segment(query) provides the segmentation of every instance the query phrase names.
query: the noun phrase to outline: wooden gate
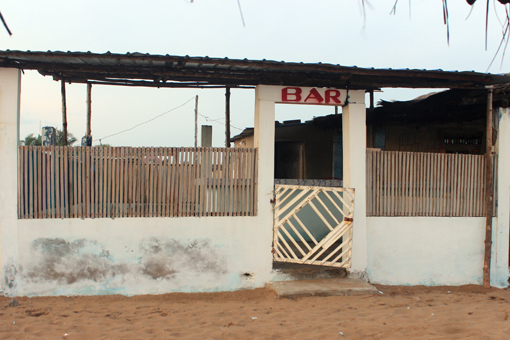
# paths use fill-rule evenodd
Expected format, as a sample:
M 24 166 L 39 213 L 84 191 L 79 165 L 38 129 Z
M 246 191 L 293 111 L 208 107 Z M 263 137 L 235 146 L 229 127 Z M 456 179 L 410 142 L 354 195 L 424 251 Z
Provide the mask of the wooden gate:
M 351 263 L 352 235 L 352 227 L 354 207 L 354 189 L 334 187 L 301 186 L 297 185 L 282 185 L 276 184 L 275 190 L 273 260 L 277 262 L 286 262 L 304 264 L 343 267 L 349 268 Z

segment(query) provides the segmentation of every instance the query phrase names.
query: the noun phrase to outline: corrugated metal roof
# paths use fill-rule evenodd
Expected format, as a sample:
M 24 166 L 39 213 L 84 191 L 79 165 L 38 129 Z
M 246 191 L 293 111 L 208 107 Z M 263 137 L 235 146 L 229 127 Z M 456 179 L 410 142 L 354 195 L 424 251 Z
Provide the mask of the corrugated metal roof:
M 199 57 L 164 55 L 154 55 L 146 53 L 134 53 L 118 54 L 109 52 L 101 54 L 89 52 L 69 52 L 53 51 L 41 52 L 0 50 L 0 67 L 12 67 L 38 70 L 41 74 L 52 76 L 57 80 L 63 79 L 70 82 L 86 82 L 120 85 L 167 87 L 197 86 L 202 87 L 225 86 L 251 86 L 261 84 L 274 85 L 314 86 L 359 89 L 374 89 L 384 87 L 441 88 L 477 88 L 492 84 L 510 83 L 509 75 L 435 70 L 361 68 L 354 66 L 348 67 L 337 64 L 290 62 L 278 61 Z

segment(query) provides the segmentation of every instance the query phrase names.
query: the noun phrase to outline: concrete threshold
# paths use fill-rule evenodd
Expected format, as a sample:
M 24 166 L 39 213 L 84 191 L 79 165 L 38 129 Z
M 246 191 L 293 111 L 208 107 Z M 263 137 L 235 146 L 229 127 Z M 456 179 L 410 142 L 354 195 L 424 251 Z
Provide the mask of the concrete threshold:
M 377 288 L 362 280 L 351 278 L 329 278 L 327 279 L 312 279 L 306 280 L 284 281 L 269 282 L 265 285 L 271 289 L 280 297 L 291 298 L 305 296 L 346 296 L 369 295 L 373 295 L 378 293 Z

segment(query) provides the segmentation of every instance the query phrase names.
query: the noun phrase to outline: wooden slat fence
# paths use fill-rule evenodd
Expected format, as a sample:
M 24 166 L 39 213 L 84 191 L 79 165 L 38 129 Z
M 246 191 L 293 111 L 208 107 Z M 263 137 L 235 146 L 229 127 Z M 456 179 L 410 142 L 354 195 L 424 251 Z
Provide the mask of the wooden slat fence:
M 202 216 L 256 216 L 257 150 L 252 148 L 145 148 L 119 147 L 60 147 L 20 146 L 18 160 L 18 215 L 20 219 L 75 218 L 167 217 Z
M 433 216 L 456 217 L 480 217 L 485 216 L 485 156 L 481 155 L 447 154 L 380 151 L 367 150 L 366 183 L 367 193 L 367 216 Z M 493 158 L 494 170 L 494 197 L 497 197 L 497 166 L 498 158 L 494 154 Z M 494 217 L 496 214 L 497 203 L 494 199 Z

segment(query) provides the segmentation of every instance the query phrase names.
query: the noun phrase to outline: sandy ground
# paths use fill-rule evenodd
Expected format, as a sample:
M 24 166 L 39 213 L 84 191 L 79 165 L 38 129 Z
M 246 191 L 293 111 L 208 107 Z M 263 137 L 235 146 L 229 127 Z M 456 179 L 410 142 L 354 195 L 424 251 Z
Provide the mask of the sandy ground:
M 118 296 L 18 298 L 20 307 L 4 307 L 11 299 L 0 296 L 0 339 L 258 339 L 475 339 L 510 339 L 510 290 L 486 289 L 471 285 L 458 287 L 400 287 L 376 286 L 382 293 L 375 296 L 341 297 L 305 297 L 294 299 L 277 299 L 272 291 L 260 289 L 223 293 L 174 294 L 128 297 Z

